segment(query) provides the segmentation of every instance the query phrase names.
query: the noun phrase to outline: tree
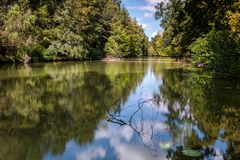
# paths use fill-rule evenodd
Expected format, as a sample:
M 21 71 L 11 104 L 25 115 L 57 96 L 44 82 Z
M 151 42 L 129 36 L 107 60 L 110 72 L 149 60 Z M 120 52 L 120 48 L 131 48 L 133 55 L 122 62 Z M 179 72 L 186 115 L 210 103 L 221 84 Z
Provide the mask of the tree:
M 164 47 L 164 41 L 162 33 L 159 32 L 156 36 L 152 38 L 152 43 L 155 51 L 154 55 L 157 56 L 170 56 L 171 54 L 172 53 L 168 53 L 167 48 Z
M 130 17 L 127 11 L 123 6 L 117 15 L 112 19 L 116 20 L 112 22 L 112 33 L 108 40 L 108 41 L 105 46 L 105 51 L 107 55 L 110 55 L 120 57 L 139 57 L 146 56 L 148 53 L 148 40 L 141 25 L 137 24 L 139 23 L 134 19 L 130 18 Z
M 48 0 L 44 1 L 40 0 L 13 0 L 9 1 L 4 1 L 0 5 L 0 26 L 1 30 L 0 43 L 0 60 L 16 62 L 21 62 L 24 57 L 31 56 L 33 61 L 46 61 L 75 60 L 98 59 L 103 57 L 107 54 L 109 54 L 120 57 L 138 57 L 147 55 L 147 39 L 144 31 L 138 23 L 130 17 L 126 9 L 122 5 L 121 0 L 62 0 L 58 1 L 54 0 Z M 16 20 L 17 25 L 14 25 Z
M 33 33 L 34 33 L 34 26 L 36 18 L 36 16 L 32 14 L 32 12 L 28 7 L 28 2 L 27 0 L 23 2 L 22 3 L 19 7 L 18 3 L 11 7 L 6 16 L 4 22 L 2 34 L 2 45 L 6 48 L 7 48 L 6 54 L 5 56 L 6 60 L 11 60 L 12 62 L 19 61 L 26 62 L 28 58 L 27 58 L 30 53 L 31 55 L 30 49 L 34 46 L 36 42 L 36 38 Z
M 161 20 L 161 25 L 164 29 L 163 36 L 163 47 L 170 49 L 172 56 L 192 62 L 194 64 L 201 63 L 205 64 L 206 69 L 222 72 L 234 72 L 233 75 L 240 71 L 238 63 L 231 58 L 235 55 L 237 60 L 240 53 L 239 48 L 240 44 L 239 35 L 239 7 L 240 5 L 238 1 L 220 0 L 207 1 L 205 0 L 188 0 L 184 1 L 178 0 L 170 0 L 170 1 L 158 3 L 156 10 L 155 18 Z M 226 69 L 226 65 L 231 65 L 230 69 Z M 215 47 L 219 44 L 219 48 Z M 226 46 L 234 46 L 230 48 Z M 215 59 L 213 64 L 213 59 Z M 205 58 L 202 56 L 205 55 Z

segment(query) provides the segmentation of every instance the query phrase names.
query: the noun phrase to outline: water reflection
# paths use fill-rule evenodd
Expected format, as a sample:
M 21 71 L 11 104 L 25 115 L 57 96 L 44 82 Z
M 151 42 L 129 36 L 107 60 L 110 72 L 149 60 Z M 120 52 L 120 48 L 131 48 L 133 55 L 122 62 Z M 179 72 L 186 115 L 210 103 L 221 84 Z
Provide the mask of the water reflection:
M 8 66 L 0 68 L 0 144 L 0 159 L 12 160 L 17 159 L 42 159 L 46 160 L 63 159 L 89 160 L 102 159 L 114 159 L 125 160 L 132 159 L 143 160 L 168 159 L 194 159 L 181 153 L 186 148 L 198 150 L 203 154 L 196 159 L 238 159 L 240 155 L 240 126 L 240 84 L 222 80 L 218 80 L 208 76 L 195 73 L 190 74 L 175 69 L 178 65 L 169 60 L 162 60 L 156 59 L 143 61 L 102 62 L 70 63 L 38 64 L 26 67 L 19 66 L 15 67 Z
M 171 70 L 167 70 L 164 75 L 164 83 L 160 88 L 163 98 L 163 100 L 167 105 L 170 112 L 168 123 L 171 129 L 171 133 L 176 141 L 180 141 L 180 147 L 170 153 L 171 157 L 174 159 L 180 159 L 181 151 L 183 146 L 200 149 L 203 151 L 205 159 L 207 158 L 212 159 L 239 159 L 239 139 L 240 129 L 239 125 L 240 121 L 240 92 L 239 83 L 235 82 L 230 82 L 202 75 L 195 74 L 187 75 L 182 72 Z

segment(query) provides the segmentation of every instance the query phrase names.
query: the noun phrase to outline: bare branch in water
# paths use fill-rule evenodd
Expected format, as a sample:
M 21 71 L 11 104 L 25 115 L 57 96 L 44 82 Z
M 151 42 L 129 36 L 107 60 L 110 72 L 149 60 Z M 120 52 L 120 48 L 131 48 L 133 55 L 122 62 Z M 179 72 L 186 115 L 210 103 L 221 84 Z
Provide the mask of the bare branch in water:
M 144 118 L 144 112 L 143 107 L 147 104 L 149 104 L 154 101 L 156 97 L 155 97 L 148 99 L 143 99 L 142 97 L 142 93 L 141 91 L 138 101 L 137 106 L 133 106 L 130 108 L 136 108 L 136 110 L 129 116 L 125 116 L 121 115 L 121 113 L 131 107 L 126 107 L 124 108 L 120 106 L 120 110 L 114 111 L 108 111 L 109 118 L 108 121 L 112 123 L 114 123 L 121 126 L 129 126 L 139 137 L 141 141 L 141 142 L 144 146 L 144 147 L 148 148 L 150 152 L 155 153 L 157 153 L 158 149 L 160 149 L 160 147 L 158 143 L 157 144 L 156 136 L 154 132 L 154 129 L 158 119 L 159 113 L 159 111 L 158 110 L 154 116 L 154 118 L 151 122 L 150 127 L 144 122 L 146 122 Z M 138 117 L 136 116 L 139 115 L 138 118 L 140 118 L 140 126 L 139 126 L 135 123 L 134 119 Z M 146 137 L 149 138 L 150 142 L 151 143 L 143 141 Z

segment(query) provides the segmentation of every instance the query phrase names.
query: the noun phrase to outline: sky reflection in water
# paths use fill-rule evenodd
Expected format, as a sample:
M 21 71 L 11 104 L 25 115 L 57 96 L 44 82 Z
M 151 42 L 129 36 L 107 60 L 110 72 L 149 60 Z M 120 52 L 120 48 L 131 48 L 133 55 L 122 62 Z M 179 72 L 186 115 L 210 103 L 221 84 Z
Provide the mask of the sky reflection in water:
M 2 107 L 0 127 L 0 141 L 6 144 L 6 148 L 0 152 L 0 156 L 8 160 L 15 159 L 7 154 L 19 154 L 20 159 L 63 160 L 67 159 L 80 160 L 99 160 L 103 159 L 130 160 L 187 159 L 193 159 L 182 154 L 183 148 L 189 148 L 201 151 L 202 156 L 194 159 L 232 159 L 239 156 L 239 127 L 233 124 L 239 124 L 240 103 L 238 99 L 240 92 L 238 83 L 230 84 L 226 81 L 219 81 L 204 75 L 186 73 L 174 70 L 178 65 L 162 60 L 156 60 L 120 62 L 95 62 L 66 64 L 32 66 L 30 72 L 25 76 L 19 76 L 13 79 L 10 73 L 14 71 L 20 75 L 23 71 L 19 69 L 0 70 L 5 76 L 1 78 L 0 88 L 7 92 L 1 92 L 0 110 Z M 27 103 L 26 96 L 30 93 L 21 88 L 29 87 L 27 83 L 34 83 L 35 87 L 39 87 L 43 90 L 32 89 L 31 97 Z M 5 101 L 12 98 L 8 92 L 18 96 L 14 100 L 18 105 Z M 20 143 L 26 148 L 17 145 L 17 152 L 13 153 L 14 144 L 12 140 Z M 39 107 L 29 111 L 24 106 L 34 106 L 34 104 Z M 225 99 L 229 100 L 224 102 L 219 99 L 225 93 Z M 28 137 L 21 140 L 21 136 Z M 46 84 L 41 84 L 44 79 Z M 23 78 L 27 82 L 21 82 Z M 6 128 L 12 128 L 8 132 Z M 12 90 L 12 86 L 17 89 Z M 25 98 L 25 102 L 20 100 Z M 40 79 L 39 83 L 36 77 Z

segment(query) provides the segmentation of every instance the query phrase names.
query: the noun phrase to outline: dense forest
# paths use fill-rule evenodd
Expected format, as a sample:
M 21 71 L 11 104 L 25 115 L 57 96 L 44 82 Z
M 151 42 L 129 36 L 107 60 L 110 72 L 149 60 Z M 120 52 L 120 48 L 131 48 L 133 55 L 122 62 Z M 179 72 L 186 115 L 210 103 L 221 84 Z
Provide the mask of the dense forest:
M 121 0 L 59 0 L 1 0 L 0 7 L 0 61 L 5 62 L 18 62 L 37 61 L 79 60 L 96 59 L 109 55 L 120 57 L 138 57 L 147 55 L 148 47 L 148 40 L 141 25 L 138 24 L 136 20 L 132 19 L 124 6 L 122 5 Z
M 0 9 L 0 62 L 9 62 L 48 61 L 79 60 L 98 59 L 106 56 L 121 57 L 165 56 L 171 56 L 191 63 L 196 67 L 202 67 L 206 69 L 225 76 L 238 76 L 240 72 L 240 4 L 239 0 L 215 0 L 211 1 L 203 0 L 178 0 L 160 1 L 156 7 L 155 19 L 160 21 L 160 25 L 164 32 L 160 32 L 149 42 L 142 26 L 134 19 L 130 17 L 128 12 L 120 0 L 36 0 L 1 0 Z
M 240 0 L 183 0 L 170 0 L 168 1 L 163 1 L 156 6 L 157 12 L 156 10 L 155 18 L 160 21 L 164 31 L 163 33 L 157 35 L 152 42 L 153 46 L 157 46 L 158 50 L 158 54 L 167 55 L 190 61 L 194 66 L 203 67 L 216 73 L 221 73 L 222 75 L 233 76 L 239 76 L 240 70 Z M 160 43 L 161 47 L 159 47 Z

